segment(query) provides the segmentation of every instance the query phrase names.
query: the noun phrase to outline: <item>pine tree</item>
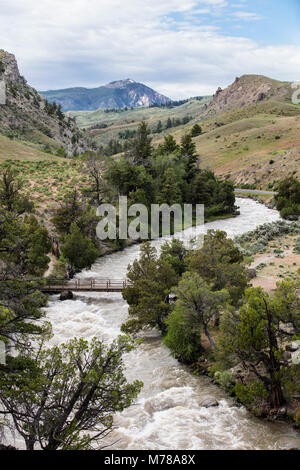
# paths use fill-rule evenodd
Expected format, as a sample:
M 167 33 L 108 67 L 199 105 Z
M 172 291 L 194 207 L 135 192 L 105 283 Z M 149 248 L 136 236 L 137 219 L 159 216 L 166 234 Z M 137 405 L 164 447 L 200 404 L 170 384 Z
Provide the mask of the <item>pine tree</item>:
M 175 170 L 172 168 L 168 168 L 164 174 L 162 188 L 157 198 L 157 202 L 160 204 L 166 204 L 171 205 L 176 203 L 180 203 L 182 199 L 181 192 L 179 185 L 178 186 Z
M 70 234 L 65 237 L 65 242 L 61 249 L 63 255 L 70 263 L 73 268 L 77 271 L 79 271 L 85 268 L 90 268 L 95 261 L 99 255 L 97 248 L 94 245 L 89 239 L 89 238 L 82 233 L 77 225 L 73 223 L 70 229 Z
M 192 129 L 191 133 L 192 137 L 196 137 L 202 134 L 202 129 L 199 124 L 195 124 Z
M 170 117 L 167 119 L 166 125 L 166 129 L 172 128 L 172 121 Z
M 173 136 L 174 135 L 169 134 L 169 135 L 164 137 L 164 141 L 162 145 L 161 143 L 159 149 L 160 149 L 162 153 L 169 154 L 170 154 L 180 149 Z
M 152 140 L 150 136 L 149 138 L 150 132 L 149 127 L 145 121 L 142 121 L 139 126 L 136 137 L 134 140 L 132 149 L 131 154 L 133 158 L 135 164 L 141 164 L 145 166 L 150 166 L 150 160 L 152 153 L 152 146 L 151 144 Z
M 181 155 L 186 161 L 186 178 L 185 178 L 188 183 L 190 183 L 194 177 L 197 171 L 197 167 L 198 157 L 196 153 L 196 146 L 192 139 L 192 138 L 191 134 L 187 134 L 182 137 L 180 151 L 181 149 Z
M 0 181 L 0 205 L 6 210 L 10 212 L 14 212 L 20 215 L 26 212 L 31 212 L 33 208 L 33 204 L 22 192 L 24 185 L 23 180 L 19 177 L 18 173 L 10 168 L 8 168 L 3 171 L 1 180 Z
M 159 120 L 155 131 L 157 133 L 161 133 L 163 129 L 162 123 L 161 120 Z

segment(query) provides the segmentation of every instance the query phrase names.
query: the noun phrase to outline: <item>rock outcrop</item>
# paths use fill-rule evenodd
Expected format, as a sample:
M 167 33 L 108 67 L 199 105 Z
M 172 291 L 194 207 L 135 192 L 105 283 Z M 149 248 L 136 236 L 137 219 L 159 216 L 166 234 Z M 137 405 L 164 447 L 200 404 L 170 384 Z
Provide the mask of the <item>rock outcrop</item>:
M 92 144 L 78 127 L 73 119 L 65 116 L 59 107 L 49 103 L 33 88 L 29 86 L 25 78 L 20 75 L 17 62 L 15 56 L 3 50 L 0 50 L 0 82 L 5 84 L 5 103 L 0 105 L 0 133 L 12 138 L 28 141 L 42 150 L 55 153 L 57 151 L 62 155 L 70 156 L 81 153 L 88 149 L 92 148 Z
M 300 363 L 300 340 L 297 340 L 290 343 L 285 346 L 286 352 L 290 353 L 288 357 L 288 355 L 286 355 L 286 362 L 290 364 L 297 365 L 299 365 Z
M 219 87 L 218 89 L 213 97 L 213 99 L 208 106 L 206 113 L 212 115 L 222 113 L 263 102 L 267 100 L 282 101 L 291 100 L 292 92 L 291 83 L 278 81 L 259 75 L 245 75 L 235 79 L 234 83 L 223 90 Z

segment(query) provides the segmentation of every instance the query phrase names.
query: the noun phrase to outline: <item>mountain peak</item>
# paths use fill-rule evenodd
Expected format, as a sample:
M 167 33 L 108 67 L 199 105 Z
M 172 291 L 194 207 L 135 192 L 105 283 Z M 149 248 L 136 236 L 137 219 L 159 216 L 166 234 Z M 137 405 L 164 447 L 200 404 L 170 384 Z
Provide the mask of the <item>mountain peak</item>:
M 113 81 L 105 85 L 106 87 L 113 88 L 120 88 L 125 87 L 132 84 L 136 84 L 137 83 L 135 80 L 128 78 L 127 79 L 115 81 Z
M 155 104 L 165 104 L 171 101 L 169 98 L 159 93 L 147 86 L 132 79 L 128 78 L 127 79 L 110 82 L 107 85 L 92 89 L 82 88 L 74 88 L 58 90 L 54 90 L 41 92 L 50 102 L 54 101 L 62 106 L 63 111 L 78 110 L 95 110 L 101 108 L 119 108 L 145 106 L 149 106 Z

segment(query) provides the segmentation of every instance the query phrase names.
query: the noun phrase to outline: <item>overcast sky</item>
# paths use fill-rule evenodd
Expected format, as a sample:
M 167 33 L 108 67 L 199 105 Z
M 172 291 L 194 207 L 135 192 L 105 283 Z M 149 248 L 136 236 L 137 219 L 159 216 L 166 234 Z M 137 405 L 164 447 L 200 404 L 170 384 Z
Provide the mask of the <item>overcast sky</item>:
M 56 89 L 76 86 L 95 87 L 114 80 L 130 78 L 144 83 L 174 99 L 214 93 L 218 86 L 224 87 L 230 84 L 236 77 L 246 73 L 262 74 L 281 80 L 300 80 L 300 0 L 126 0 L 0 0 L 0 47 L 16 55 L 21 72 L 32 86 L 39 90 Z

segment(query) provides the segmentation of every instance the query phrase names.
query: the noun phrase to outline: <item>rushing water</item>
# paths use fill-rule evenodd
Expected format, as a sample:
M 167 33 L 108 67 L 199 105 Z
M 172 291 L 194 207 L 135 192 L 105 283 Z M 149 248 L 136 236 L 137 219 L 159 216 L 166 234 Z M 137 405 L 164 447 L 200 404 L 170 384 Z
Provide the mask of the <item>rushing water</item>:
M 284 423 L 272 423 L 257 419 L 242 407 L 236 407 L 233 400 L 226 395 L 221 389 L 210 383 L 209 378 L 193 376 L 182 364 L 170 356 L 168 349 L 164 347 L 158 334 L 154 332 L 146 336 L 142 345 L 125 357 L 128 380 L 138 379 L 144 381 L 144 387 L 135 404 L 115 417 L 116 430 L 109 438 L 110 442 L 116 442 L 111 447 L 117 449 L 277 449 L 300 446 L 300 436 L 289 426 Z M 120 333 L 120 326 L 127 318 L 128 307 L 120 294 L 82 293 L 73 300 L 61 302 L 53 295 L 47 309 L 47 317 L 52 321 L 54 336 L 51 343 L 59 343 L 75 336 L 89 338 L 96 336 L 110 342 Z M 249 199 L 237 199 L 242 214 L 236 218 L 216 221 L 205 225 L 205 229 L 224 229 L 230 237 L 253 229 L 261 224 L 278 220 L 278 213 Z M 77 276 L 81 278 L 98 277 L 121 278 L 125 277 L 128 264 L 138 257 L 140 248 L 136 245 L 123 251 L 101 258 L 95 263 L 90 271 L 84 271 Z M 216 398 L 221 405 L 217 408 L 205 408 L 200 405 L 208 398 Z M 159 248 L 161 240 L 154 243 Z

